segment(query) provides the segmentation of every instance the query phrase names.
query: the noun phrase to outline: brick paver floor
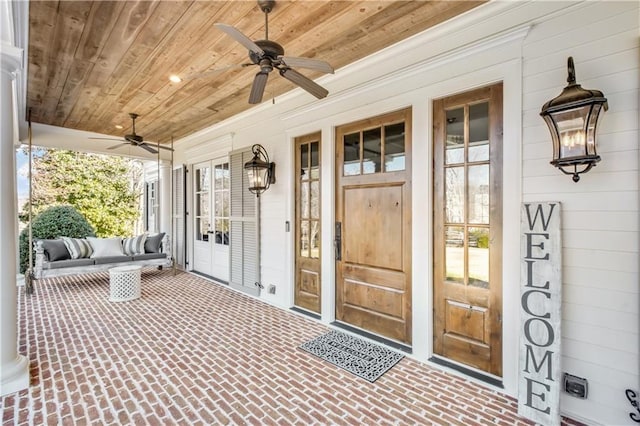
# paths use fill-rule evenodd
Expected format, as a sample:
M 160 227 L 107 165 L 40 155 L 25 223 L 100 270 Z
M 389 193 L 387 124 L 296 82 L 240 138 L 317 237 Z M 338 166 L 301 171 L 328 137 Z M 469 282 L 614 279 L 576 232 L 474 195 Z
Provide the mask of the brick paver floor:
M 528 421 L 518 417 L 516 401 L 495 391 L 406 357 L 374 383 L 370 383 L 298 349 L 299 344 L 329 331 L 327 327 L 311 319 L 267 304 L 191 274 L 162 271 L 144 271 L 142 275 L 142 298 L 131 302 L 109 303 L 108 273 L 38 281 L 35 295 L 27 296 L 19 289 L 19 352 L 30 358 L 31 382 L 29 389 L 2 398 L 2 424 L 60 424 L 64 425 L 103 424 L 155 424 L 384 425 L 449 424 L 464 425 L 529 425 Z M 577 424 L 564 418 L 564 424 Z

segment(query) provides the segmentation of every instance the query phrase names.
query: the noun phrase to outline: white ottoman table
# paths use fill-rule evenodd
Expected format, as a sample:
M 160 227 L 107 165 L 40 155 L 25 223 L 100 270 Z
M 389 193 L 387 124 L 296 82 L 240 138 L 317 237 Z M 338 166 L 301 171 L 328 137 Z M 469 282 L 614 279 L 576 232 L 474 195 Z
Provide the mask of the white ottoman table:
M 109 301 L 114 302 L 134 300 L 140 297 L 141 293 L 141 266 L 132 265 L 134 266 L 126 266 L 116 267 L 109 269 L 110 281 L 110 296 Z

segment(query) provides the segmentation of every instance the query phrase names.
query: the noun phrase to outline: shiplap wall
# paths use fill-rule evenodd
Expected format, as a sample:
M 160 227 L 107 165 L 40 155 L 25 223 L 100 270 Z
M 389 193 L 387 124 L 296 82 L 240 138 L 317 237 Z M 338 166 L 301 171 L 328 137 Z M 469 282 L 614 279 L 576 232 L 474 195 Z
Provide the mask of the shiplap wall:
M 318 80 L 330 90 L 329 97 L 319 102 L 300 90 L 262 105 L 177 144 L 176 160 L 189 164 L 188 147 L 210 140 L 207 150 L 218 152 L 215 140 L 232 134 L 230 151 L 261 142 L 277 165 L 277 181 L 261 198 L 261 276 L 263 285 L 276 284 L 276 295 L 261 293 L 263 300 L 286 309 L 292 305 L 293 281 L 293 236 L 285 231 L 285 222 L 293 219 L 293 137 L 321 129 L 323 144 L 323 322 L 332 321 L 333 254 L 331 249 L 333 214 L 333 128 L 338 125 L 409 106 L 414 110 L 414 177 L 413 192 L 414 234 L 413 246 L 414 324 L 414 357 L 426 361 L 430 355 L 431 283 L 429 256 L 431 100 L 484 84 L 508 74 L 505 95 L 505 144 L 522 143 L 516 148 L 508 147 L 505 209 L 506 240 L 515 240 L 505 252 L 505 392 L 515 396 L 517 349 L 519 206 L 522 201 L 557 200 L 563 204 L 563 371 L 589 379 L 589 398 L 583 401 L 561 394 L 561 412 L 593 424 L 630 424 L 631 407 L 624 396 L 624 388 L 638 389 L 638 258 L 638 62 L 638 2 L 493 2 L 420 36 Z M 550 135 L 538 113 L 543 103 L 559 94 L 566 83 L 566 57 L 575 57 L 578 81 L 585 87 L 603 90 L 611 106 L 603 118 L 599 134 L 599 151 L 603 160 L 577 184 L 549 164 L 551 157 Z
M 568 9 L 537 23 L 525 41 L 523 47 L 523 200 L 555 200 L 563 202 L 563 309 L 562 370 L 589 380 L 589 395 L 587 401 L 561 394 L 562 411 L 605 424 L 632 424 L 628 414 L 633 411 L 623 392 L 627 387 L 639 391 L 639 294 L 638 263 L 639 258 L 638 159 L 639 15 L 639 2 L 595 2 Z M 541 105 L 558 94 L 566 84 L 566 60 L 571 55 L 575 60 L 577 81 L 585 88 L 602 90 L 609 101 L 609 111 L 601 118 L 597 150 L 603 159 L 576 184 L 549 164 L 551 153 L 548 130 L 539 116 Z

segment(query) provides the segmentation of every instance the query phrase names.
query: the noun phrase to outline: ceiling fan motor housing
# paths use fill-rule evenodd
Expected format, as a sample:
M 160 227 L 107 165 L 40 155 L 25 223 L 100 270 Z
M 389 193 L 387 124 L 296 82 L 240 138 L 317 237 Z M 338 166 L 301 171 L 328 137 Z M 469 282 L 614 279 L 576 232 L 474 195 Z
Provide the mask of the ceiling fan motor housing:
M 280 56 L 284 55 L 284 48 L 279 44 L 273 41 L 269 40 L 259 40 L 254 42 L 264 51 L 265 55 L 259 55 L 252 51 L 249 51 L 249 56 L 251 60 L 254 64 L 260 64 L 261 59 L 267 57 L 272 60 L 276 60 Z
M 125 135 L 125 139 L 128 141 L 131 141 L 139 143 L 143 142 L 143 137 L 135 134 L 130 134 L 132 135 Z

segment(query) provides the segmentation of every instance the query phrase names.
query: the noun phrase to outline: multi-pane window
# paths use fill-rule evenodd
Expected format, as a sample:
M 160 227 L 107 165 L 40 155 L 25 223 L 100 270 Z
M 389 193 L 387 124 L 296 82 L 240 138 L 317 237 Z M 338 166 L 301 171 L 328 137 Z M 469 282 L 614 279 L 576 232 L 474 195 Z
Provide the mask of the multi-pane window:
M 319 258 L 320 252 L 320 180 L 319 157 L 319 143 L 317 142 L 304 143 L 299 146 L 300 152 L 300 162 L 301 166 L 300 177 L 300 195 L 299 199 L 300 225 L 300 256 L 310 258 Z
M 490 228 L 489 217 L 490 198 L 489 185 L 490 174 L 489 151 L 489 112 L 488 101 L 453 108 L 446 111 L 446 143 L 444 156 L 445 232 L 446 255 L 445 260 L 446 280 L 466 285 L 488 288 L 489 282 L 489 232 Z
M 229 245 L 229 200 L 230 195 L 229 188 L 230 181 L 229 168 L 229 163 L 222 163 L 214 166 L 214 197 L 215 233 L 215 244 Z
M 372 128 L 344 135 L 342 143 L 344 150 L 343 175 L 349 176 L 399 171 L 405 170 L 405 122 L 400 122 Z

